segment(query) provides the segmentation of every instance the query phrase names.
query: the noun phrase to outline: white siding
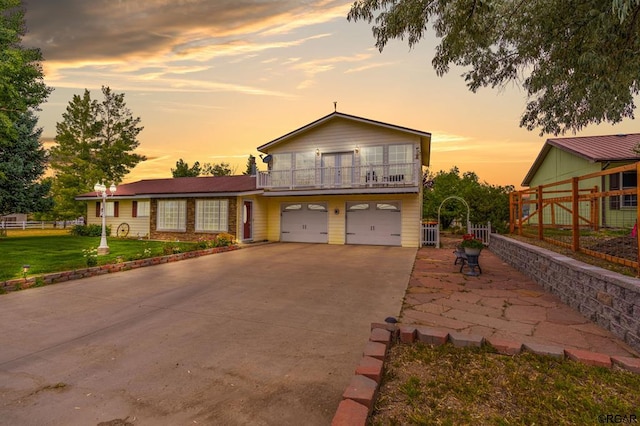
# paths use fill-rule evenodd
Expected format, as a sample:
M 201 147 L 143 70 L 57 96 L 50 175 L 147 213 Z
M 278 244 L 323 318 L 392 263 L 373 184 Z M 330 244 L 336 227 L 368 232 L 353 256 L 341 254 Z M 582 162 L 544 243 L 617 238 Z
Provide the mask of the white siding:
M 271 154 L 293 152 L 314 152 L 318 149 L 320 153 L 333 152 L 354 152 L 356 147 L 411 143 L 419 146 L 420 141 L 418 136 L 413 135 L 373 125 L 359 123 L 344 119 L 336 119 L 279 144 L 267 151 Z
M 145 238 L 149 236 L 150 228 L 150 217 L 132 217 L 133 200 L 117 200 L 119 204 L 119 213 L 118 217 L 106 217 L 106 224 L 111 226 L 112 235 L 116 236 L 116 231 L 118 226 L 123 223 L 127 223 L 131 227 L 127 238 Z M 101 217 L 96 216 L 96 201 L 87 202 L 87 224 L 94 224 L 101 225 Z M 144 202 L 149 200 L 140 200 Z

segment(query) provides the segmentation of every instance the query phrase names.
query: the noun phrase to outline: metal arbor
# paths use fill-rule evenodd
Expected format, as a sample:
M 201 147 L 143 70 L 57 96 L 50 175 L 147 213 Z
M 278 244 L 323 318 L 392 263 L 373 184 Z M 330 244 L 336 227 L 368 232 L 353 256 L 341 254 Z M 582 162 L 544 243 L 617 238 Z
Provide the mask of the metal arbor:
M 442 206 L 449 200 L 454 199 L 462 202 L 466 206 L 467 210 L 467 218 L 466 222 L 467 226 L 467 233 L 470 233 L 470 208 L 467 202 L 462 198 L 458 196 L 449 196 L 443 200 L 438 208 L 438 227 L 440 223 L 440 215 Z M 440 238 L 439 227 L 438 229 L 436 241 L 436 247 L 440 249 Z

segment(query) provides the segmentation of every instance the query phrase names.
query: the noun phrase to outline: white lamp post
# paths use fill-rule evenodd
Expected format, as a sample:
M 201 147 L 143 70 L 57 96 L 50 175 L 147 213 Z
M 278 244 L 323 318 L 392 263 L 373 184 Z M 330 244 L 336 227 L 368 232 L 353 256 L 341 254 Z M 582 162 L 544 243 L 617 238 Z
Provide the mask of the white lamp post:
M 104 255 L 109 254 L 109 248 L 107 244 L 106 233 L 106 206 L 107 190 L 106 186 L 102 183 L 96 183 L 94 186 L 94 191 L 99 194 L 97 195 L 102 197 L 101 208 L 102 226 L 101 239 L 100 244 L 97 250 L 97 255 Z M 116 191 L 116 186 L 112 183 L 109 189 L 110 195 L 113 196 Z

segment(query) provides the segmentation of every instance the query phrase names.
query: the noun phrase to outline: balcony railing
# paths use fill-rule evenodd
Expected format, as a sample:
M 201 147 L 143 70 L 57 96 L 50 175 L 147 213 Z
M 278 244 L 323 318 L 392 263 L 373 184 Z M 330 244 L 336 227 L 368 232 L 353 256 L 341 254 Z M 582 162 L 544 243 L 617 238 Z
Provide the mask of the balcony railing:
M 288 190 L 307 189 L 362 188 L 418 186 L 421 179 L 419 171 L 420 169 L 417 163 L 397 163 L 393 164 L 360 166 L 330 167 L 303 169 L 258 171 L 257 188 Z

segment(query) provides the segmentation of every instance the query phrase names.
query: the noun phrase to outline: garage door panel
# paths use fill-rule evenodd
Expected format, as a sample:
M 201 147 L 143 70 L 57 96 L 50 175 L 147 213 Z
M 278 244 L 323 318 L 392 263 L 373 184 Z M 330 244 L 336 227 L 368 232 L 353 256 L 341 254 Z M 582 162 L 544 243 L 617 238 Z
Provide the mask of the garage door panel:
M 297 204 L 286 204 L 282 206 L 281 213 L 281 241 L 286 242 L 328 243 L 327 211 L 326 204 L 320 203 L 299 203 Z
M 380 202 L 354 203 L 347 203 L 346 244 L 353 244 L 386 245 L 392 245 L 397 246 L 401 245 L 401 212 L 399 203 Z

